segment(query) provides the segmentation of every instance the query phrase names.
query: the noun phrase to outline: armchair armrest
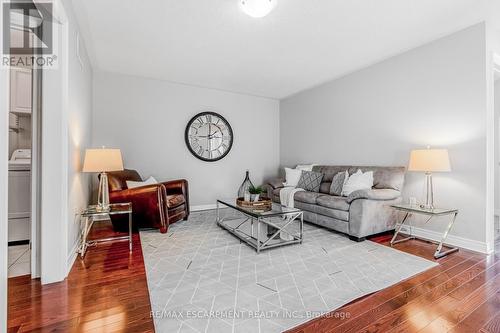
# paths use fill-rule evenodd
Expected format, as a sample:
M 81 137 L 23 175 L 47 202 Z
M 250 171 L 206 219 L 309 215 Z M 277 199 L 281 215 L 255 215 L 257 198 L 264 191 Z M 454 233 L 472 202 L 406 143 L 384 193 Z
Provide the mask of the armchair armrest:
M 274 189 L 280 188 L 284 187 L 283 182 L 284 184 L 284 179 L 282 178 L 275 178 L 267 181 L 267 185 L 271 186 L 273 190 Z
M 188 184 L 187 180 L 183 179 L 179 179 L 181 180 L 174 180 L 160 183 L 166 188 L 167 193 L 178 194 L 183 194 L 184 190 L 188 188 Z
M 186 203 L 187 215 L 189 215 L 190 214 L 188 181 L 184 179 L 179 179 L 181 180 L 174 180 L 161 183 L 165 188 L 166 192 L 166 195 L 177 194 L 182 194 L 184 197 Z
M 114 191 L 110 193 L 110 201 L 114 203 L 125 202 L 131 202 L 134 217 L 139 224 L 143 221 L 150 221 L 153 225 L 158 227 L 165 231 L 167 227 L 164 216 L 164 207 L 165 187 L 161 184 L 155 184 L 119 191 Z
M 350 203 L 355 200 L 360 199 L 379 200 L 377 201 L 388 200 L 393 200 L 401 196 L 401 192 L 396 190 L 390 189 L 367 189 L 363 190 L 358 190 L 351 193 L 347 198 L 347 202 Z

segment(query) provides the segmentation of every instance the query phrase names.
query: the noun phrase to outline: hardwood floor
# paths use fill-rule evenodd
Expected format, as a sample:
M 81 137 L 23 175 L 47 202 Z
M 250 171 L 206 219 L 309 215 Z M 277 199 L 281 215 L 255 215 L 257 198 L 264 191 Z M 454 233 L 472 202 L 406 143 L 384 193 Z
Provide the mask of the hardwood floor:
M 98 247 L 90 248 L 84 260 L 77 258 L 68 278 L 62 282 L 42 286 L 39 280 L 32 280 L 27 276 L 8 279 L 8 332 L 52 331 L 65 332 L 154 332 L 153 322 L 150 316 L 150 303 L 139 235 L 136 232 L 133 236 L 133 253 L 129 254 L 127 240 L 109 243 L 101 243 Z M 94 228 L 92 237 L 113 234 L 109 225 L 101 228 Z
M 431 269 L 398 284 L 353 302 L 333 312 L 326 318 L 320 318 L 288 331 L 294 333 L 347 332 L 500 332 L 500 262 L 498 254 L 488 256 L 464 250 L 438 260 L 439 265 Z M 41 286 L 39 281 L 23 277 L 9 279 L 9 332 L 48 331 L 73 332 L 151 332 L 155 330 L 150 315 L 150 305 L 139 235 L 134 233 L 134 252 L 129 256 L 126 242 L 116 242 L 91 248 L 83 261 L 78 258 L 66 281 L 49 285 Z M 435 245 L 420 240 L 413 240 L 396 245 L 397 249 L 432 260 Z M 371 239 L 387 246 L 390 237 L 386 235 Z M 101 235 L 111 231 L 103 229 L 94 230 Z

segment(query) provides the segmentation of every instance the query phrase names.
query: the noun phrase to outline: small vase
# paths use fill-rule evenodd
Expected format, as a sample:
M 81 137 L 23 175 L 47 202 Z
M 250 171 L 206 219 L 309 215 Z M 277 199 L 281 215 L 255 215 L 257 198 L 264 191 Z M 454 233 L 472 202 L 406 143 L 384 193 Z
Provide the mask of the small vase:
M 260 194 L 255 194 L 253 200 L 251 201 L 255 202 L 258 202 L 260 197 Z
M 253 185 L 249 177 L 249 172 L 247 169 L 246 174 L 246 176 L 238 191 L 238 196 L 239 198 L 243 198 L 245 197 L 245 193 L 247 193 L 250 187 L 253 187 Z

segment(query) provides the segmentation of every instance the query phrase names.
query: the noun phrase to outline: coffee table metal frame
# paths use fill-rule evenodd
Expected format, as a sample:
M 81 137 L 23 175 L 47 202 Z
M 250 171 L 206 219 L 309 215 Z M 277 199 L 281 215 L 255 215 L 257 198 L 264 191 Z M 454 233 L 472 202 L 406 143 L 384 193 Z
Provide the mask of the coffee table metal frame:
M 217 200 L 216 205 L 216 220 L 218 225 L 252 247 L 259 253 L 264 250 L 292 244 L 302 243 L 303 239 L 303 213 L 300 209 L 290 208 L 273 203 L 273 208 L 269 211 L 256 210 L 240 207 L 236 204 L 236 200 Z M 243 221 L 236 226 L 231 226 L 225 222 L 237 220 L 235 219 L 221 218 L 220 213 L 221 206 L 225 206 L 242 213 L 244 217 Z M 287 226 L 291 225 L 295 221 L 299 223 L 299 235 L 293 234 L 286 230 Z M 267 238 L 260 234 L 262 226 L 270 227 L 273 231 Z M 273 223 L 270 219 L 274 217 L 282 217 L 284 222 L 279 224 Z M 280 239 L 281 232 L 288 234 L 292 238 L 289 240 Z M 250 233 L 243 231 L 242 227 L 250 223 Z M 278 242 L 271 243 L 273 240 Z

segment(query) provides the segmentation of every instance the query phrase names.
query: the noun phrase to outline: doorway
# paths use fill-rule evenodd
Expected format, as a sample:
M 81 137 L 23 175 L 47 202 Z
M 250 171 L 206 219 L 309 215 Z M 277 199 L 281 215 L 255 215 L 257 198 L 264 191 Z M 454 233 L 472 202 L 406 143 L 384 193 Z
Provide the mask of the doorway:
M 8 277 L 11 278 L 30 274 L 32 278 L 39 277 L 39 264 L 38 237 L 39 233 L 38 204 L 38 162 L 40 153 L 39 144 L 40 125 L 41 69 L 33 69 L 30 65 L 22 66 L 23 65 L 9 68 L 9 95 L 8 151 Z M 25 40 L 29 40 L 32 45 L 36 43 L 36 37 L 31 31 L 15 23 L 22 20 L 22 17 L 18 20 L 12 19 L 13 24 L 10 29 L 10 39 L 11 47 L 18 47 L 23 44 Z

